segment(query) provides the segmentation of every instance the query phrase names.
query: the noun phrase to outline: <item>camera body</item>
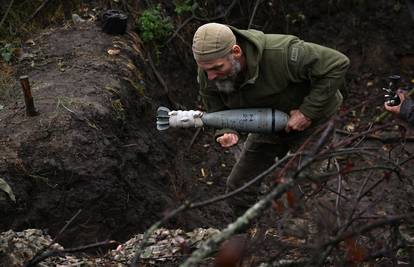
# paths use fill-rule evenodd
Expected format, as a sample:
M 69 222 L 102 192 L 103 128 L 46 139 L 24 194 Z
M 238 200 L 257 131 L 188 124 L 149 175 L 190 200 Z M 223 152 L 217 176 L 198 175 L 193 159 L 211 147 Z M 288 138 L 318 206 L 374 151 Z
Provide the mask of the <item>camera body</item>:
M 102 30 L 107 33 L 109 34 L 116 35 L 124 34 L 126 32 L 127 26 L 127 15 L 118 10 L 105 10 L 101 15 L 101 22 Z
M 396 106 L 400 105 L 401 101 L 396 91 L 398 90 L 398 85 L 401 78 L 400 76 L 396 75 L 392 75 L 388 77 L 388 88 L 381 88 L 387 93 L 384 95 L 385 99 L 385 103 L 389 106 Z

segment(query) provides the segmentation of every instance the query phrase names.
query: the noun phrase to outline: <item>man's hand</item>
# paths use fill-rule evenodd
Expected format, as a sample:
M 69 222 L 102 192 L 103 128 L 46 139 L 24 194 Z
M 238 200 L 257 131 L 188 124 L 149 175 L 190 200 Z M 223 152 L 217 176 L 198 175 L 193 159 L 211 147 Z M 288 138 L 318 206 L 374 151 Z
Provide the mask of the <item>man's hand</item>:
M 217 142 L 220 143 L 221 146 L 227 148 L 232 146 L 238 143 L 238 139 L 239 139 L 237 134 L 231 133 L 226 133 L 216 139 Z
M 398 92 L 398 96 L 399 96 L 401 102 L 400 103 L 398 106 L 390 106 L 385 103 L 384 102 L 384 107 L 386 110 L 390 112 L 398 115 L 400 112 L 401 105 L 405 99 L 405 94 L 401 92 Z
M 290 117 L 285 128 L 286 133 L 292 131 L 290 130 L 298 131 L 302 131 L 309 127 L 311 124 L 311 119 L 305 116 L 300 110 L 296 109 L 290 111 Z

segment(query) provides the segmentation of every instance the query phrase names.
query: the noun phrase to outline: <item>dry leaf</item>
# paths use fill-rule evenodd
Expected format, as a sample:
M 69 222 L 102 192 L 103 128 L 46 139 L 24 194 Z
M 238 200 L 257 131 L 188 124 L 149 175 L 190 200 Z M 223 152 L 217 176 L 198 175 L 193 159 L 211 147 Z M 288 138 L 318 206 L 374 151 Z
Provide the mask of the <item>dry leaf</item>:
M 352 123 L 348 123 L 345 127 L 345 130 L 349 132 L 353 132 L 355 129 L 355 124 L 351 122 Z
M 35 43 L 33 39 L 28 39 L 25 43 L 25 44 L 33 46 L 35 45 Z
M 388 151 L 387 152 L 392 150 L 393 146 L 394 145 L 388 144 L 386 144 L 382 146 L 382 148 L 384 151 Z
M 13 202 L 16 202 L 16 200 L 13 192 L 11 188 L 6 181 L 1 178 L 0 179 L 0 190 L 1 190 L 8 194 L 8 195 Z
M 108 54 L 112 56 L 117 55 L 120 53 L 120 49 L 114 48 L 109 48 L 107 51 Z

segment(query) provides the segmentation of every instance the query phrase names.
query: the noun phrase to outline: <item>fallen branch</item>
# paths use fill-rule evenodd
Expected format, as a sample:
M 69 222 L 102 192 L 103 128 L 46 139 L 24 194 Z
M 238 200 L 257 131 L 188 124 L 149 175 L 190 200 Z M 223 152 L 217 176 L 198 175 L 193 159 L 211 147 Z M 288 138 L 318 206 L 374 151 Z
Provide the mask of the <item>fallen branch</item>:
M 364 226 L 354 231 L 346 233 L 341 234 L 322 245 L 321 248 L 326 247 L 331 245 L 335 245 L 342 241 L 352 237 L 358 236 L 362 234 L 366 233 L 377 228 L 383 227 L 383 226 L 396 224 L 405 219 L 412 218 L 414 218 L 414 213 L 407 213 L 409 214 L 399 215 L 389 216 L 370 224 Z
M 41 261 L 37 261 L 40 259 L 45 252 L 47 250 L 60 239 L 61 236 L 67 228 L 75 219 L 81 212 L 82 211 L 81 209 L 77 211 L 77 212 L 64 226 L 58 233 L 54 238 L 50 244 L 44 248 L 40 250 L 33 256 L 31 260 L 24 265 L 23 266 L 23 267 L 27 267 L 34 266 Z
M 79 252 L 84 251 L 89 249 L 101 247 L 114 244 L 118 244 L 118 242 L 112 240 L 108 240 L 106 241 L 100 242 L 86 245 L 78 247 L 60 250 L 52 250 L 45 252 L 41 255 L 34 259 L 26 265 L 23 266 L 28 267 L 34 267 L 39 263 L 43 261 L 48 258 L 56 256 L 62 256 L 69 253 Z

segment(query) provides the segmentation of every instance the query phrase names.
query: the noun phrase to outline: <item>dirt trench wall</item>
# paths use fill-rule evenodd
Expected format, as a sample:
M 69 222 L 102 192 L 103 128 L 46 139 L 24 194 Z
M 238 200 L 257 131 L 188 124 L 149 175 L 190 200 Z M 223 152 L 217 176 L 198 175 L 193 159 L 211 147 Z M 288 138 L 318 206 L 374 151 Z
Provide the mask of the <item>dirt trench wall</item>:
M 4 196 L 0 202 L 0 231 L 11 229 L 42 228 L 54 234 L 81 208 L 82 213 L 66 233 L 63 242 L 73 244 L 109 238 L 126 239 L 132 233 L 141 231 L 160 218 L 162 210 L 174 203 L 169 195 L 170 176 L 166 170 L 173 169 L 173 150 L 166 140 L 161 140 L 154 126 L 154 112 L 156 105 L 151 98 L 162 98 L 162 92 L 147 92 L 145 65 L 138 37 L 133 34 L 117 37 L 106 35 L 93 22 L 78 26 L 55 29 L 43 33 L 34 39 L 35 45 L 26 47 L 29 58 L 20 63 L 18 75 L 27 74 L 30 78 L 36 108 L 41 114 L 35 117 L 26 117 L 22 97 L 19 93 L 14 101 L 5 101 L 5 108 L 0 113 L 0 176 L 8 182 L 16 196 L 16 204 Z M 21 91 L 17 82 L 13 90 Z M 108 49 L 112 49 L 114 55 L 108 54 Z

